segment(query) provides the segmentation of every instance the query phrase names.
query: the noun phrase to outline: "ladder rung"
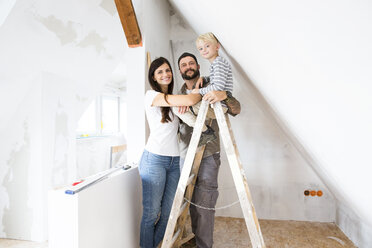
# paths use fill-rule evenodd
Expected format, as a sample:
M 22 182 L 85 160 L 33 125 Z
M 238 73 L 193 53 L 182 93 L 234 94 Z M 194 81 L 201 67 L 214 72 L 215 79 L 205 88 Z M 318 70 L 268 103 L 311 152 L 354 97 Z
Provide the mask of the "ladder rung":
M 191 183 L 195 176 L 195 174 L 192 174 L 189 178 L 187 182 L 187 185 L 191 184 Z
M 179 228 L 175 234 L 172 239 L 171 246 L 169 247 L 172 247 L 175 242 L 178 238 L 178 237 L 180 234 L 181 230 Z
M 186 208 L 188 204 L 188 203 L 189 202 L 185 201 L 182 206 L 180 210 L 178 218 L 180 215 L 182 215 Z

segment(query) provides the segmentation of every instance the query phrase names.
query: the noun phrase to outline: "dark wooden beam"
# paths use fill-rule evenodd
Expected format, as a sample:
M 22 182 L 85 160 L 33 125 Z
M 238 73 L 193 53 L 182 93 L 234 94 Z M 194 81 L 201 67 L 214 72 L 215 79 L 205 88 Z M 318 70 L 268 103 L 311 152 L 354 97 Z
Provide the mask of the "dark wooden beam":
M 127 41 L 129 47 L 137 47 L 142 46 L 142 39 L 136 16 L 131 0 L 115 0 L 116 7 L 122 24 Z

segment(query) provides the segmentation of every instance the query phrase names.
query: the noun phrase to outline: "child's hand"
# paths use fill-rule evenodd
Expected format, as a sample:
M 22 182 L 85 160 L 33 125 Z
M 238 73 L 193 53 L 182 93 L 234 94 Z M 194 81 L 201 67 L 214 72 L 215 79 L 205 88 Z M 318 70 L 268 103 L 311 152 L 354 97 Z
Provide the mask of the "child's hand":
M 200 89 L 196 88 L 192 90 L 191 94 L 199 94 L 199 90 Z
M 210 91 L 204 95 L 203 100 L 208 101 L 212 104 L 226 99 L 227 97 L 226 91 Z
M 200 77 L 196 83 L 195 85 L 195 89 L 199 89 L 199 88 L 203 87 L 203 77 Z

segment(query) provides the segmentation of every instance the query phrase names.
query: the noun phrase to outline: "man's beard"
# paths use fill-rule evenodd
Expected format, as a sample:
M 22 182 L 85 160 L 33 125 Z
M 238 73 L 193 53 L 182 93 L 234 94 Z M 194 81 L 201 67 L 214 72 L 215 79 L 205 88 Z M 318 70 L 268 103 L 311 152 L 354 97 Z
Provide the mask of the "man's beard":
M 198 70 L 190 69 L 181 74 L 181 75 L 184 80 L 191 80 L 196 78 L 200 76 L 200 71 Z M 187 74 L 190 70 L 194 72 L 191 76 L 188 76 Z

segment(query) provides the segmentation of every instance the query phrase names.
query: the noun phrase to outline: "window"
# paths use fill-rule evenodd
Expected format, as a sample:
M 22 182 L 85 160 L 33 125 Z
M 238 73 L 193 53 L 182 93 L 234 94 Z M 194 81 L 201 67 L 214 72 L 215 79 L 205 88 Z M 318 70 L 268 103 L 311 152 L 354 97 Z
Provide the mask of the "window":
M 126 132 L 126 103 L 124 97 L 113 94 L 102 94 L 95 99 L 89 106 L 81 117 L 78 123 L 77 134 L 77 138 L 100 136 Z
M 120 117 L 119 121 L 120 123 L 119 128 L 120 126 L 120 132 L 124 134 L 125 137 L 127 137 L 127 105 L 125 100 L 123 99 L 125 98 L 121 98 L 120 101 L 120 106 L 119 110 L 120 114 L 119 117 Z
M 96 111 L 96 105 L 97 103 L 95 99 L 89 106 L 83 114 L 80 119 L 78 123 L 77 133 L 78 135 L 82 135 L 95 134 L 96 132 L 96 124 L 97 120 Z
M 119 97 L 106 96 L 102 96 L 101 98 L 102 110 L 102 123 L 101 132 L 104 134 L 110 134 L 119 132 L 120 128 L 119 127 L 119 108 L 120 101 Z

